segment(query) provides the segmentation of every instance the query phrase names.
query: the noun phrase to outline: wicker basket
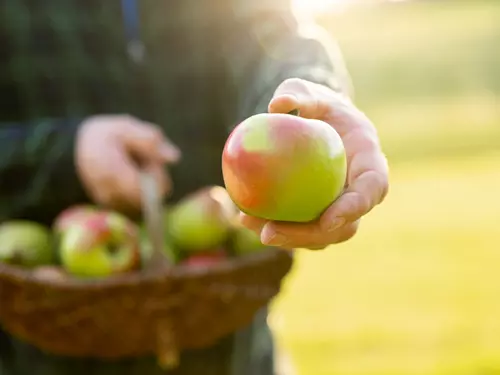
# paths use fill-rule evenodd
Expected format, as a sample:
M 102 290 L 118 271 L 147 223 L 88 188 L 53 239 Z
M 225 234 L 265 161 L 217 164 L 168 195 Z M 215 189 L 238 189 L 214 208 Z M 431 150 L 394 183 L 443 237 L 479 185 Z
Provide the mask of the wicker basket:
M 157 272 L 146 271 L 116 276 L 96 281 L 54 277 L 46 272 L 35 272 L 0 263 L 0 323 L 6 331 L 34 345 L 47 352 L 61 355 L 107 359 L 156 354 L 163 365 L 175 366 L 180 351 L 189 348 L 198 348 L 207 346 L 250 322 L 257 311 L 268 303 L 279 291 L 282 279 L 291 268 L 293 255 L 287 251 L 270 249 L 268 251 L 237 259 L 231 259 L 205 269 L 199 269 L 181 265 Z

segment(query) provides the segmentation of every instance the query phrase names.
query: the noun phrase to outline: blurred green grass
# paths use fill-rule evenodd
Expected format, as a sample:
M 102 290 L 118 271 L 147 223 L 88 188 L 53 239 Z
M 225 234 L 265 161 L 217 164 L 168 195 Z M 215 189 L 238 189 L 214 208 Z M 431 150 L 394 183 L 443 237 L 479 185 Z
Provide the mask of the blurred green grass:
M 386 201 L 365 218 L 357 236 L 349 242 L 318 253 L 300 252 L 297 265 L 276 302 L 270 319 L 281 345 L 289 352 L 301 375 L 500 375 L 500 232 L 497 227 L 500 218 L 500 1 L 423 1 L 415 3 L 399 3 L 355 9 L 343 14 L 323 16 L 321 22 L 334 34 L 341 45 L 355 85 L 357 102 L 376 123 L 391 166 L 391 191 Z

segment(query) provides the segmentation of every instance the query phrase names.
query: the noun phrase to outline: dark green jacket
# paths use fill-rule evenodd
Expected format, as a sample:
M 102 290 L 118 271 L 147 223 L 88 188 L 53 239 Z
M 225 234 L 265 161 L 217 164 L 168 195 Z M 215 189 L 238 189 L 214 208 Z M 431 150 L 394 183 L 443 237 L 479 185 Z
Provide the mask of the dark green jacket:
M 334 62 L 335 52 L 317 39 L 302 36 L 285 0 L 138 0 L 130 2 L 126 0 L 3 0 L 0 10 L 0 220 L 25 218 L 49 224 L 57 213 L 67 206 L 88 200 L 79 183 L 73 163 L 74 141 L 77 128 L 82 119 L 95 114 L 129 114 L 162 126 L 166 133 L 183 151 L 183 160 L 172 172 L 175 186 L 174 199 L 204 185 L 222 183 L 220 164 L 221 150 L 230 128 L 252 114 L 265 111 L 275 87 L 288 77 L 300 77 L 341 90 L 344 70 L 341 62 Z M 266 323 L 265 309 L 251 326 L 239 333 L 235 351 L 235 335 L 228 337 L 212 348 L 184 354 L 181 367 L 171 374 L 209 375 L 246 374 L 272 375 L 272 341 Z M 162 373 L 151 358 L 132 359 L 117 363 L 107 364 L 92 360 L 83 361 L 44 355 L 32 347 L 16 340 L 0 330 L 0 375 L 132 374 L 153 375 Z M 145 52 L 144 60 L 138 63 L 127 53 L 132 41 L 141 39 Z M 231 369 L 231 357 L 239 367 Z

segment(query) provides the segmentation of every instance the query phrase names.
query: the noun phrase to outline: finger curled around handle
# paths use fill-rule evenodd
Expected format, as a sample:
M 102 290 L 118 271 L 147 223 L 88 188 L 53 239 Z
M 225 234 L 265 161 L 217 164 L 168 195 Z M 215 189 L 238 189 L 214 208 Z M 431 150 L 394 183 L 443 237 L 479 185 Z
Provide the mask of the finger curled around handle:
M 169 140 L 158 126 L 150 123 L 139 121 L 133 121 L 128 123 L 128 131 L 123 133 L 122 138 L 125 147 L 137 158 L 146 163 L 153 161 L 157 161 L 165 163 L 174 163 L 178 162 L 181 156 L 180 150 Z

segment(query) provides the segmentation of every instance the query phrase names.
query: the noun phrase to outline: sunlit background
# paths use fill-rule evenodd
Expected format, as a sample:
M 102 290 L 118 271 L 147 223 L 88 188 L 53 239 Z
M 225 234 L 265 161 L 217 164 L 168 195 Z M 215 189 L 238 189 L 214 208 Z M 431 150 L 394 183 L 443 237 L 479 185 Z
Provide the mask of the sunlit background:
M 300 13 L 306 12 L 311 15 L 316 16 L 322 13 L 329 13 L 338 11 L 344 8 L 353 4 L 355 0 L 293 0 L 293 5 L 296 11 Z
M 358 236 L 349 242 L 320 253 L 300 252 L 299 261 L 273 311 L 271 322 L 279 338 L 279 343 L 290 356 L 300 375 L 500 375 L 500 185 L 500 1 L 475 0 L 467 1 L 438 0 L 400 1 L 294 0 L 296 7 L 313 15 L 339 41 L 354 82 L 357 103 L 376 123 L 391 166 L 391 190 L 386 202 L 363 221 Z

